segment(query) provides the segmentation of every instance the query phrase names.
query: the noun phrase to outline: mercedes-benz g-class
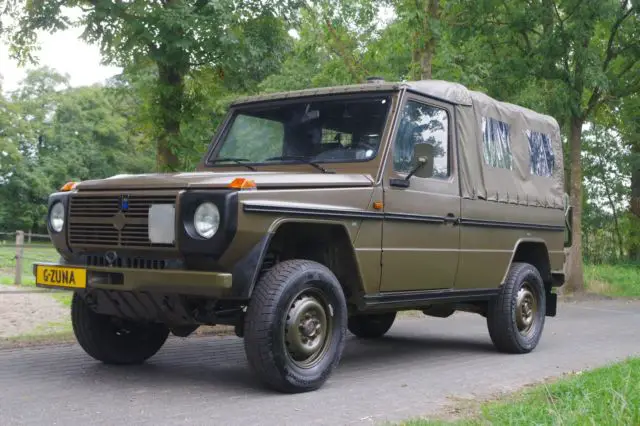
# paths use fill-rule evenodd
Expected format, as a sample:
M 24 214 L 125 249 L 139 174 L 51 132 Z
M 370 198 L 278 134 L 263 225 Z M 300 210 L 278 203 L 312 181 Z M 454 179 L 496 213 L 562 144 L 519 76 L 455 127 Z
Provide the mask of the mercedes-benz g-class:
M 539 343 L 546 317 L 556 315 L 556 296 L 552 288 L 562 285 L 568 207 L 564 193 L 563 161 L 559 128 L 554 118 L 496 100 L 455 83 L 431 80 L 402 83 L 373 82 L 364 84 L 257 96 L 234 102 L 195 172 L 117 176 L 67 185 L 49 198 L 48 230 L 61 259 L 58 264 L 34 264 L 37 286 L 73 289 L 71 319 L 78 342 L 90 356 L 105 363 L 128 364 L 144 362 L 161 348 L 170 333 L 185 337 L 202 325 L 231 324 L 243 341 L 250 366 L 266 385 L 286 393 L 317 389 L 327 380 L 342 355 L 347 330 L 360 338 L 380 338 L 390 329 L 399 310 L 416 310 L 444 318 L 460 310 L 485 316 L 490 337 L 498 351 L 528 353 Z

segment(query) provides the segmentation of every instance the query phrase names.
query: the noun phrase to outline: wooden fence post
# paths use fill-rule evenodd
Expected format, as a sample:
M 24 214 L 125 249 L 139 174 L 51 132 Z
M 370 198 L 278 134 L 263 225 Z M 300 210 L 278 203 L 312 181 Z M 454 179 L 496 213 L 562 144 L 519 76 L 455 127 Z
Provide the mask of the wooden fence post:
M 16 231 L 16 237 L 15 274 L 15 285 L 19 286 L 22 285 L 23 258 L 24 250 L 24 231 Z
M 28 232 L 27 240 L 27 244 L 31 244 L 32 242 L 32 232 L 30 229 Z

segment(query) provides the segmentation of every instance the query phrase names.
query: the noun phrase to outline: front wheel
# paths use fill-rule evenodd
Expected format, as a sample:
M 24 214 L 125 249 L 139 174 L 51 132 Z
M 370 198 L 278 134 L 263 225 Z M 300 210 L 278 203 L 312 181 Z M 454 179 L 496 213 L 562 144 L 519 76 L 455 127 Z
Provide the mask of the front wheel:
M 317 389 L 325 382 L 339 362 L 344 346 L 347 321 L 346 301 L 341 287 L 335 275 L 327 268 L 319 263 L 305 260 L 289 260 L 276 265 L 261 277 L 252 295 L 245 318 L 244 335 L 245 350 L 250 366 L 264 384 L 273 389 L 286 393 L 304 392 Z
M 148 323 L 138 323 L 96 313 L 90 308 L 82 297 L 75 293 L 72 300 L 71 309 L 72 327 L 77 340 L 86 353 L 95 359 L 107 364 L 118 364 L 122 365 L 142 363 L 155 354 L 164 344 L 169 334 L 168 328 L 162 324 Z
M 497 298 L 489 302 L 487 317 L 487 323 L 490 336 L 495 346 L 499 351 L 519 354 L 531 352 L 538 344 L 544 328 L 546 312 L 546 296 L 544 284 L 539 272 L 535 267 L 527 263 L 514 263 L 509 270 L 507 278 Z

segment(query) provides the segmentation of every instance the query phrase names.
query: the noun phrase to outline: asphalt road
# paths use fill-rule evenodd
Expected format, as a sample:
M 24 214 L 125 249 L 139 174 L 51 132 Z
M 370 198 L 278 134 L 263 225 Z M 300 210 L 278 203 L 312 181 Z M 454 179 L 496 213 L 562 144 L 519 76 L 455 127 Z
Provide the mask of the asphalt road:
M 387 337 L 374 342 L 363 342 L 350 338 L 340 367 L 320 391 L 296 395 L 273 394 L 257 384 L 247 367 L 241 340 L 234 337 L 174 338 L 146 365 L 133 367 L 104 366 L 92 360 L 76 345 L 7 350 L 0 350 L 0 425 L 83 425 L 90 424 L 137 425 L 250 425 L 369 424 L 435 413 L 451 402 L 451 397 L 485 397 L 568 372 L 594 367 L 632 355 L 640 355 L 640 302 L 602 301 L 560 305 L 558 318 L 548 319 L 543 338 L 536 351 L 527 355 L 505 355 L 494 352 L 482 317 L 460 313 L 448 319 L 420 318 L 398 320 Z

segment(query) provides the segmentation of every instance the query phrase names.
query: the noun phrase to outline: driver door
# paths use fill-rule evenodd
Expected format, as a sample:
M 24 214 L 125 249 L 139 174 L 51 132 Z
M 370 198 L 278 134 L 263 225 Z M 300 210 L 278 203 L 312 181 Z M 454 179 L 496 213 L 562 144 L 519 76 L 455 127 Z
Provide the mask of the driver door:
M 410 94 L 403 105 L 390 156 L 387 161 L 384 183 L 384 211 L 381 292 L 449 289 L 453 288 L 459 260 L 460 234 L 458 223 L 461 202 L 455 160 L 456 156 L 454 134 L 453 111 L 450 105 Z M 414 155 L 415 143 L 433 145 L 433 170 L 428 172 L 429 177 L 419 177 L 419 171 L 405 182 L 406 175 L 418 164 Z

